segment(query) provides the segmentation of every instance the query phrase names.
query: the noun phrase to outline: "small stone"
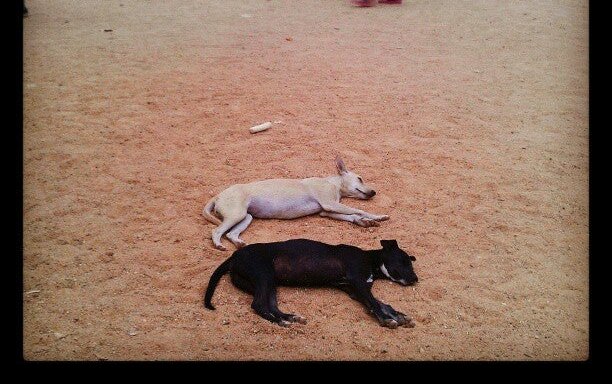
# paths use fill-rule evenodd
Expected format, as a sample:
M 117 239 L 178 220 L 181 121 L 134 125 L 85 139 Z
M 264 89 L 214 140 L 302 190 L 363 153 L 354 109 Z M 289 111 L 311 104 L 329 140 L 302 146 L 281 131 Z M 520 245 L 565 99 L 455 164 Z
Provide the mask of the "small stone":
M 129 336 L 134 336 L 138 334 L 139 333 L 135 330 L 130 330 L 128 333 Z
M 111 251 L 107 251 L 101 256 L 100 257 L 102 261 L 106 263 L 110 262 L 114 260 L 114 252 Z
M 56 338 L 59 339 L 65 338 L 68 335 L 59 332 L 55 332 L 53 333 Z
M 227 325 L 230 324 L 229 320 L 223 320 L 222 323 L 223 325 Z
M 421 347 L 420 349 L 419 347 L 419 352 L 422 353 L 424 353 L 424 349 Z

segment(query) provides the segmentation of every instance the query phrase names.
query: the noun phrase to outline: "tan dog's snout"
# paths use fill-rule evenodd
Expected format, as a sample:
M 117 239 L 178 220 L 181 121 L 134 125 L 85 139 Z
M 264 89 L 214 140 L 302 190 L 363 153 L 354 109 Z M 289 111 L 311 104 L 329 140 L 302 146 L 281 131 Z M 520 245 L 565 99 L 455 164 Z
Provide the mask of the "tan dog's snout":
M 366 188 L 356 188 L 357 191 L 365 197 L 359 196 L 355 196 L 361 199 L 368 200 L 375 196 L 376 195 L 376 191 L 372 189 Z
M 369 200 L 374 197 L 375 194 L 376 196 L 376 191 L 371 188 L 365 187 L 367 186 L 363 186 L 359 188 L 355 188 L 360 195 L 361 193 L 361 196 L 355 196 L 358 198 L 364 200 Z

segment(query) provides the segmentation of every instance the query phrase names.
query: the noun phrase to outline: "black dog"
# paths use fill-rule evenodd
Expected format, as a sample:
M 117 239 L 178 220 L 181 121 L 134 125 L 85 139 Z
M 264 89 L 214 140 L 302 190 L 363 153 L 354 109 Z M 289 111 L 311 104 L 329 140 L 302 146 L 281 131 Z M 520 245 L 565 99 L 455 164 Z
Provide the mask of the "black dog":
M 373 280 L 379 278 L 386 278 L 404 285 L 412 285 L 419 280 L 413 270 L 412 263 L 416 259 L 399 248 L 396 240 L 381 240 L 382 249 L 374 250 L 363 250 L 354 246 L 344 245 L 332 245 L 305 239 L 296 239 L 283 242 L 251 244 L 240 249 L 218 267 L 212 275 L 205 296 L 205 307 L 214 310 L 211 300 L 215 289 L 221 277 L 229 271 L 232 283 L 240 289 L 254 296 L 252 307 L 257 314 L 270 321 L 286 327 L 292 322 L 306 323 L 304 318 L 293 314 L 285 314 L 277 308 L 276 285 L 293 286 L 327 286 L 336 287 L 348 293 L 350 297 L 364 304 L 369 311 L 375 315 L 381 325 L 392 328 L 402 325 L 412 327 L 416 324 L 411 318 L 376 299 L 371 292 Z

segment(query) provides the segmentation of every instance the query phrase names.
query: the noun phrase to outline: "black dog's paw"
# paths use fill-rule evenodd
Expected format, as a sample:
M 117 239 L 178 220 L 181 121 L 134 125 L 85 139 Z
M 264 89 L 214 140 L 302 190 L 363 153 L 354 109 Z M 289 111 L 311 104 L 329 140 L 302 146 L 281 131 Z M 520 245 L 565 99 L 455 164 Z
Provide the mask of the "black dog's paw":
M 384 314 L 389 318 L 393 319 L 397 322 L 399 326 L 411 327 L 415 327 L 415 323 L 411 317 L 401 312 L 397 311 L 389 305 L 383 303 L 381 306 Z
M 303 317 L 298 315 L 292 315 L 290 321 L 295 322 L 301 324 L 306 324 L 307 322 L 306 318 Z
M 393 329 L 397 328 L 399 324 L 398 323 L 396 320 L 392 319 L 384 319 L 381 324 L 382 326 L 387 327 Z
M 397 312 L 397 316 L 399 325 L 411 328 L 415 326 L 416 325 L 413 319 L 403 313 L 399 312 Z
M 279 325 L 280 326 L 285 327 L 289 327 L 291 324 L 291 322 L 285 320 L 281 320 L 275 323 Z

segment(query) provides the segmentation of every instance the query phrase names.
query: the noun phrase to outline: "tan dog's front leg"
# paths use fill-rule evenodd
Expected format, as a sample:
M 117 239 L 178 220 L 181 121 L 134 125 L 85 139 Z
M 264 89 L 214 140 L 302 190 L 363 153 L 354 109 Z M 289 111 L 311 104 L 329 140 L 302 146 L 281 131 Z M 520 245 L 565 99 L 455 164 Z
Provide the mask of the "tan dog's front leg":
M 372 220 L 380 221 L 384 221 L 389 219 L 389 215 L 377 215 L 366 212 L 358 209 L 343 205 L 342 203 L 319 203 L 325 212 L 337 213 L 347 215 L 358 215 L 364 218 Z
M 364 227 L 381 226 L 377 221 L 355 214 L 349 214 L 351 215 L 322 211 L 319 216 L 325 217 L 329 217 L 337 220 L 341 220 L 350 222 L 358 225 Z

